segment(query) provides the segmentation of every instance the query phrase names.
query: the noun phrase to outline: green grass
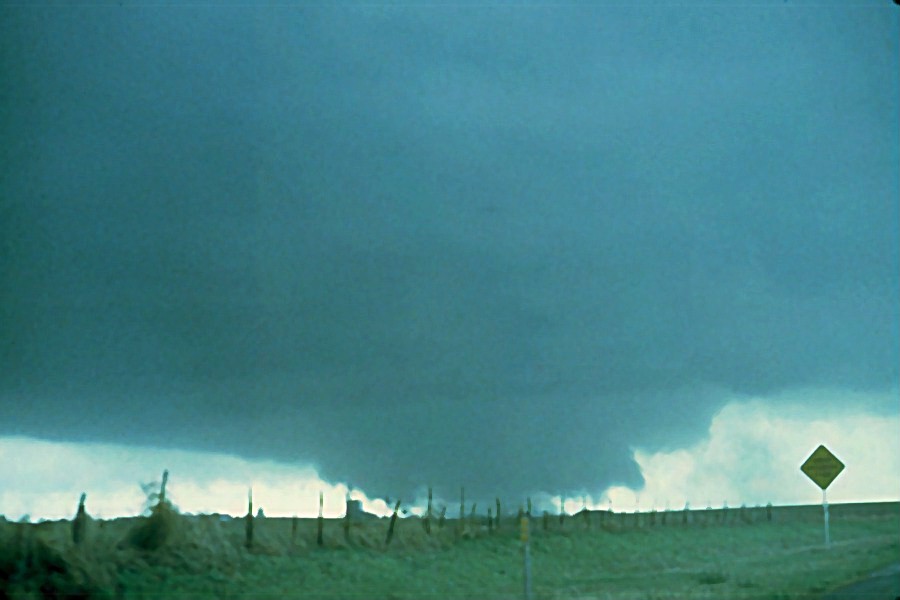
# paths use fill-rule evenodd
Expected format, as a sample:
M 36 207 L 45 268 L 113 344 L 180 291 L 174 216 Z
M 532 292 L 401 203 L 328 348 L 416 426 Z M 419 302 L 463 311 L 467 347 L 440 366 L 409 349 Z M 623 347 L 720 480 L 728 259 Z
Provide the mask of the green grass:
M 522 598 L 524 553 L 510 520 L 501 532 L 491 535 L 481 529 L 459 536 L 452 521 L 429 537 L 417 519 L 401 519 L 389 548 L 384 548 L 387 520 L 356 521 L 347 543 L 340 522 L 326 522 L 325 548 L 315 546 L 315 520 L 302 520 L 295 545 L 291 543 L 291 519 L 256 520 L 254 549 L 244 549 L 244 521 L 220 523 L 208 518 L 188 518 L 177 515 L 164 526 L 177 529 L 156 547 L 134 542 L 146 538 L 149 519 L 89 523 L 84 544 L 76 548 L 71 542 L 71 522 L 31 525 L 0 523 L 0 598 L 32 599 L 45 597 L 206 599 L 213 598 Z M 531 544 L 533 598 L 538 599 L 726 599 L 776 598 L 784 600 L 816 599 L 833 588 L 899 560 L 900 511 L 894 506 L 885 513 L 833 520 L 831 549 L 824 549 L 821 522 L 785 522 L 725 525 L 675 525 L 637 528 L 613 524 L 586 530 L 581 520 L 569 519 L 561 532 L 555 518 L 548 532 L 541 531 L 540 519 L 534 520 Z

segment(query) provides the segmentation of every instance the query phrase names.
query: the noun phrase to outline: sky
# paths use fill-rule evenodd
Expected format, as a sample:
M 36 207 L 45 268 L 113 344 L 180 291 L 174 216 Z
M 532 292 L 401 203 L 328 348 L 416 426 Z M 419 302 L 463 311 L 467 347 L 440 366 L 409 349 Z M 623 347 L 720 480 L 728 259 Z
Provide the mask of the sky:
M 891 2 L 475 3 L 338 4 L 137 3 L 124 1 L 67 4 L 7 3 L 0 10 L 0 451 L 12 474 L 0 483 L 0 513 L 41 514 L 40 493 L 68 497 L 85 487 L 119 499 L 105 511 L 140 510 L 140 482 L 171 469 L 174 498 L 181 464 L 183 505 L 198 512 L 213 486 L 242 504 L 248 484 L 296 498 L 325 485 L 338 498 L 350 490 L 374 506 L 386 498 L 420 499 L 429 484 L 440 498 L 468 498 L 579 497 L 616 505 L 817 501 L 819 490 L 794 471 L 826 437 L 849 468 L 835 483 L 860 481 L 845 499 L 900 499 L 900 450 L 890 434 L 900 414 L 900 152 L 898 12 Z

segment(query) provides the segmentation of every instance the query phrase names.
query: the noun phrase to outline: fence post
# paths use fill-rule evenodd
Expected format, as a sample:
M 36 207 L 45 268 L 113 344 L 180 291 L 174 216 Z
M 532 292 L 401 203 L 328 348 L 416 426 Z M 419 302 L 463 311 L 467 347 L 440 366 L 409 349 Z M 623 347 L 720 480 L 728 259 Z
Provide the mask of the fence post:
M 559 517 L 559 521 L 560 529 L 562 529 L 564 524 L 564 518 L 565 510 L 564 506 L 565 500 L 565 496 L 561 494 L 560 500 Z
M 350 503 L 351 501 L 349 491 L 348 492 L 345 501 L 345 516 L 343 524 L 344 536 L 345 541 L 348 542 L 350 541 L 351 522 L 351 507 Z
M 164 504 L 166 501 L 166 488 L 168 477 L 168 470 L 166 469 L 163 473 L 160 492 L 159 501 L 160 504 Z
M 317 545 L 322 548 L 324 541 L 323 537 L 324 521 L 323 513 L 324 499 L 324 495 L 322 491 L 320 491 L 319 498 L 319 509 L 317 523 Z
M 86 493 L 82 493 L 80 497 L 79 503 L 76 515 L 73 521 L 72 528 L 72 532 L 73 542 L 76 546 L 81 544 L 85 538 L 87 522 L 88 518 L 85 509 Z
M 398 516 L 398 512 L 401 504 L 401 501 L 398 499 L 395 505 L 395 507 L 390 521 L 386 539 L 386 546 L 389 545 L 392 539 L 395 525 Z
M 427 510 L 424 525 L 425 530 L 428 535 L 431 535 L 431 523 L 433 507 L 432 503 L 433 495 L 433 491 L 431 485 L 428 488 L 428 493 Z
M 246 548 L 251 549 L 253 544 L 253 531 L 254 527 L 253 522 L 253 513 L 252 490 L 252 486 L 248 492 L 248 511 L 245 523 L 245 544 Z
M 496 500 L 495 526 L 498 532 L 500 528 L 501 508 L 501 503 L 499 497 L 497 497 Z
M 465 498 L 464 487 L 461 486 L 460 504 L 459 517 L 459 523 L 457 529 L 461 535 L 465 525 Z

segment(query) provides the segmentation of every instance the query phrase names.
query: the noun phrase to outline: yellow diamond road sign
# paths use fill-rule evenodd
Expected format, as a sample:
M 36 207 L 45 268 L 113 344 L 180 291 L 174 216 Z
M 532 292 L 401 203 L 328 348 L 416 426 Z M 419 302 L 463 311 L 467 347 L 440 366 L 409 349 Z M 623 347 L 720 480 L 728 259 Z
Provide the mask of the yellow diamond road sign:
M 822 489 L 825 490 L 846 466 L 828 450 L 824 445 L 820 445 L 801 466 L 801 471 L 805 474 Z

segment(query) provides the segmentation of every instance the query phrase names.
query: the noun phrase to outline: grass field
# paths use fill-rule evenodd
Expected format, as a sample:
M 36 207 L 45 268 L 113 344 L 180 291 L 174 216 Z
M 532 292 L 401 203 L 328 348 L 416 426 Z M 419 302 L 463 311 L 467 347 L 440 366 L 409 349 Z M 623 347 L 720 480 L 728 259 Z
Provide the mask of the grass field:
M 418 518 L 399 519 L 391 545 L 385 548 L 386 519 L 356 520 L 346 534 L 341 521 L 326 520 L 323 547 L 316 545 L 316 519 L 299 519 L 294 537 L 291 519 L 254 519 L 254 547 L 246 549 L 244 520 L 223 522 L 213 517 L 185 517 L 170 511 L 152 527 L 165 530 L 160 538 L 147 542 L 148 518 L 89 522 L 82 545 L 73 545 L 70 521 L 29 524 L 0 522 L 0 598 L 178 598 L 523 598 L 523 551 L 514 517 L 508 517 L 499 531 L 490 532 L 481 524 L 461 530 L 453 520 L 427 534 Z M 832 589 L 900 559 L 900 505 L 893 503 L 868 511 L 836 510 L 831 526 L 832 548 L 824 549 L 822 523 L 815 520 L 812 506 L 806 518 L 746 521 L 690 518 L 694 522 L 683 525 L 680 513 L 670 513 L 665 527 L 658 514 L 652 527 L 647 514 L 639 527 L 632 515 L 593 516 L 590 525 L 582 517 L 568 517 L 563 525 L 554 517 L 545 532 L 541 518 L 532 519 L 530 545 L 534 599 L 737 599 L 746 598 L 815 599 Z

